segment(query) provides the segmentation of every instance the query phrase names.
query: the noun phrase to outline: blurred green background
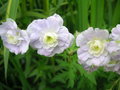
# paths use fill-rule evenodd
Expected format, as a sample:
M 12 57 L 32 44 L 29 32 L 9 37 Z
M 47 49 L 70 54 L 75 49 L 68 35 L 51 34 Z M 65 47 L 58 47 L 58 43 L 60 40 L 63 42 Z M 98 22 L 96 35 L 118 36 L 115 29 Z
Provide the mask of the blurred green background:
M 3 47 L 2 42 L 0 39 L 0 90 L 120 90 L 120 80 L 119 75 L 113 72 L 106 72 L 101 68 L 94 72 L 88 72 L 82 68 L 82 66 L 76 61 L 78 60 L 76 52 L 77 48 L 75 44 L 75 43 L 68 49 L 64 51 L 64 53 L 55 56 L 50 58 L 42 56 L 37 54 L 36 51 L 30 48 L 28 52 L 26 54 L 22 55 L 15 55 L 11 53 L 9 53 L 7 49 Z M 27 27 L 34 19 L 45 18 L 54 14 L 55 13 L 59 14 L 64 20 L 64 25 L 68 28 L 71 33 L 75 34 L 76 31 L 81 32 L 91 26 L 93 27 L 104 28 L 108 29 L 110 31 L 112 27 L 113 27 L 120 23 L 120 0 L 0 0 L 0 23 L 6 20 L 6 18 L 11 18 L 15 20 L 20 28 L 22 29 L 26 29 Z

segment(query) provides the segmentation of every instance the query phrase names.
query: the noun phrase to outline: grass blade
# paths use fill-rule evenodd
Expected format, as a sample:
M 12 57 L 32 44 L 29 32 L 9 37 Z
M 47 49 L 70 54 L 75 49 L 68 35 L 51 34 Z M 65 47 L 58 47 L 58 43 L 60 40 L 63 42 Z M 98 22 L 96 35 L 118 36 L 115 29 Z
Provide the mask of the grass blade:
M 10 18 L 15 19 L 17 11 L 18 3 L 19 5 L 19 0 L 9 0 L 8 3 L 7 11 L 6 14 L 6 18 Z M 9 53 L 8 49 L 4 47 L 4 62 L 5 74 L 5 78 L 7 78 L 7 73 L 8 63 L 9 57 Z
M 43 2 L 44 6 L 43 4 L 45 14 L 48 15 L 49 15 L 49 0 L 43 0 Z
M 85 30 L 88 26 L 89 22 L 88 21 L 88 12 L 89 4 L 89 0 L 77 0 L 78 6 L 78 28 L 80 28 L 80 32 L 81 31 Z
M 14 65 L 16 72 L 17 70 L 18 76 L 22 84 L 22 90 L 28 90 L 26 89 L 31 90 L 31 88 L 26 78 L 25 77 L 24 73 L 20 64 L 19 60 L 17 58 L 15 61 L 12 61 L 13 66 Z
M 103 27 L 104 19 L 103 17 L 104 13 L 104 0 L 91 0 L 91 26 L 94 27 L 99 27 L 99 28 Z
M 27 11 L 26 13 L 25 11 L 25 16 L 38 18 L 46 18 L 47 16 L 41 13 L 36 12 L 32 11 Z
M 7 78 L 7 71 L 8 65 L 9 53 L 8 49 L 4 47 L 4 62 L 5 74 L 5 78 Z
M 108 24 L 109 28 L 111 28 L 112 21 L 111 17 L 112 19 L 112 11 L 113 13 L 112 8 L 112 0 L 107 0 L 108 10 L 108 17 L 107 15 L 108 19 L 108 22 L 109 26 Z
M 112 20 L 112 26 L 114 26 L 120 22 L 120 10 L 119 12 L 120 6 L 120 0 L 117 0 L 117 2 L 114 12 Z

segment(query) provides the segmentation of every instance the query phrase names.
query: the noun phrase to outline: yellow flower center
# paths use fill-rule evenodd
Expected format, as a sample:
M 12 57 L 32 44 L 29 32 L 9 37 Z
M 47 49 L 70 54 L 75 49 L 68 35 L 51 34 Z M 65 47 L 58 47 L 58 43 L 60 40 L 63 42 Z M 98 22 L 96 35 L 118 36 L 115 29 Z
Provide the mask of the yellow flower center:
M 56 33 L 49 33 L 51 32 L 47 33 L 44 35 L 43 41 L 44 43 L 50 45 L 48 44 L 53 44 L 57 41 L 57 37 Z
M 105 41 L 97 39 L 93 39 L 95 40 L 92 40 L 88 42 L 89 48 L 89 53 L 95 56 L 99 56 L 104 52 L 105 42 Z
M 8 43 L 13 44 L 17 44 L 19 42 L 18 37 L 10 34 L 7 34 L 7 39 Z

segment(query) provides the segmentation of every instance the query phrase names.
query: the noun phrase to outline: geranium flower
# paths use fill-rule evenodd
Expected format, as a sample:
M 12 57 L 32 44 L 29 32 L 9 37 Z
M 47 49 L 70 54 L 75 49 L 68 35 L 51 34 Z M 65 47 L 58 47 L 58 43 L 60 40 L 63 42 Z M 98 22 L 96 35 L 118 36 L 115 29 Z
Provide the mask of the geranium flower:
M 104 67 L 106 71 L 110 71 L 115 72 L 119 74 L 120 74 L 120 50 L 119 52 L 113 53 L 111 55 L 111 61 L 106 65 Z
M 111 71 L 116 72 L 120 74 L 120 25 L 118 24 L 117 26 L 112 29 L 112 33 L 110 35 L 111 40 L 110 43 L 109 43 L 107 48 L 109 52 L 111 57 L 111 61 L 105 66 L 105 70 L 107 71 Z
M 8 20 L 1 25 L 0 26 L 0 32 L 1 30 L 0 34 L 3 41 L 4 46 L 9 49 L 9 51 L 14 53 L 17 54 L 21 54 L 19 53 L 23 54 L 28 50 L 29 46 L 29 42 L 30 42 L 27 32 L 24 30 L 19 30 L 17 27 L 17 25 L 14 20 L 10 19 L 6 19 Z
M 84 67 L 87 67 L 87 69 L 92 68 L 94 71 L 93 67 L 95 67 L 95 68 L 100 66 L 104 66 L 105 65 L 109 62 L 110 58 L 109 54 L 106 48 L 108 44 L 107 39 L 108 41 L 109 36 L 109 32 L 106 30 L 101 30 L 98 28 L 93 29 L 91 26 L 90 28 L 89 28 L 78 35 L 76 41 L 77 46 L 80 47 L 77 52 L 79 60 L 80 65 L 81 64 L 83 64 Z
M 51 16 L 46 19 L 41 19 L 35 20 L 28 26 L 27 31 L 30 37 L 31 43 L 30 41 L 30 45 L 34 48 L 37 49 L 37 53 L 41 55 L 48 56 L 50 57 L 56 54 L 62 53 L 63 51 L 69 47 L 70 47 L 70 46 L 72 42 L 74 37 L 73 36 L 71 33 L 69 33 L 68 29 L 64 26 L 63 25 L 63 19 L 57 14 L 53 14 L 55 15 Z
M 108 49 L 110 53 L 114 53 L 120 50 L 120 25 L 118 24 L 117 26 L 112 29 L 112 33 L 110 35 L 111 40 L 108 46 Z

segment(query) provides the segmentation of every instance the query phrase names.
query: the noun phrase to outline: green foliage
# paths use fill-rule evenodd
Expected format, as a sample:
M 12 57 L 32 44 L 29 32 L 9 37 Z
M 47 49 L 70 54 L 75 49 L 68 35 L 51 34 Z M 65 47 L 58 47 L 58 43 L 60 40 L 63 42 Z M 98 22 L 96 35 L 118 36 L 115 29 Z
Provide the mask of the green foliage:
M 114 26 L 118 23 L 119 23 L 120 15 L 119 8 L 120 10 L 120 0 L 117 0 L 116 6 L 114 12 L 112 20 L 113 27 Z
M 78 28 L 82 29 L 80 31 L 87 29 L 89 24 L 88 21 L 88 15 L 89 11 L 88 13 L 89 5 L 90 0 L 77 0 L 78 6 L 78 25 L 79 27 Z
M 22 55 L 15 55 L 11 53 L 10 56 L 7 49 L 3 49 L 2 41 L 0 41 L 0 90 L 55 90 L 120 90 L 120 79 L 118 74 L 111 72 L 105 72 L 104 73 L 103 68 L 99 68 L 97 71 L 93 72 L 88 72 L 78 63 L 77 52 L 77 48 L 74 41 L 73 45 L 69 48 L 70 49 L 65 50 L 62 54 L 56 55 L 53 57 L 48 57 L 42 56 L 37 54 L 36 52 L 37 51 L 30 48 L 28 52 L 26 54 Z M 26 28 L 32 20 L 40 18 L 45 18 L 55 13 L 59 14 L 63 17 L 64 21 L 64 25 L 67 26 L 70 32 L 75 33 L 76 30 L 80 32 L 86 29 L 90 26 L 101 28 L 105 28 L 109 29 L 116 25 L 116 24 L 120 23 L 120 14 L 119 10 L 120 6 L 120 0 L 0 0 L 0 22 L 5 21 L 6 17 L 6 16 L 10 18 L 16 19 L 16 23 L 17 22 L 19 27 L 23 29 L 27 29 Z M 4 76 L 8 78 L 6 80 Z M 8 56 L 9 58 L 9 64 L 8 61 Z
M 91 26 L 96 27 L 98 27 L 102 28 L 104 23 L 104 17 L 103 19 L 104 13 L 104 4 L 105 0 L 91 0 Z
M 6 12 L 6 18 L 10 18 L 15 19 L 17 11 L 17 7 L 18 7 L 19 0 L 9 0 L 8 3 L 7 7 L 8 5 Z M 7 78 L 7 74 L 8 62 L 9 56 L 9 52 L 4 46 L 4 60 L 5 74 L 5 78 Z

